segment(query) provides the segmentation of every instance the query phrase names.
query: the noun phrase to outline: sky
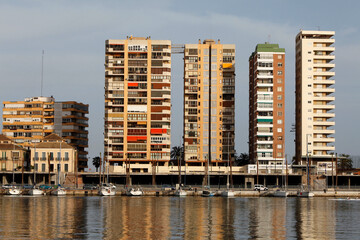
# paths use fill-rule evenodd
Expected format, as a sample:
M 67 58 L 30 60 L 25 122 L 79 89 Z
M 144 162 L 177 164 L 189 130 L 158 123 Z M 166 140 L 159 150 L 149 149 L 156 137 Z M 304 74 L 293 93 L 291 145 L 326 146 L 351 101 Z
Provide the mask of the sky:
M 123 39 L 131 35 L 139 37 L 150 37 L 155 40 L 171 40 L 173 44 L 186 44 L 197 43 L 199 39 L 220 39 L 222 44 L 236 44 L 236 94 L 235 109 L 236 131 L 235 148 L 238 154 L 248 151 L 248 59 L 258 43 L 277 43 L 286 50 L 285 83 L 286 98 L 285 111 L 286 153 L 290 156 L 294 156 L 294 133 L 290 133 L 291 125 L 295 123 L 295 37 L 300 30 L 323 30 L 336 31 L 335 40 L 336 52 L 335 67 L 336 141 L 336 152 L 354 155 L 360 155 L 359 141 L 360 129 L 354 122 L 360 118 L 360 84 L 357 68 L 360 64 L 360 13 L 360 1 L 311 0 L 293 1 L 284 0 L 230 1 L 182 1 L 164 0 L 160 1 L 112 0 L 97 1 L 93 0 L 63 0 L 59 1 L 37 0 L 1 0 L 0 8 L 0 101 L 19 101 L 27 97 L 41 96 L 41 72 L 42 50 L 44 50 L 44 73 L 43 96 L 54 96 L 57 101 L 75 100 L 89 105 L 89 158 L 91 159 L 103 152 L 104 110 L 104 83 L 105 39 Z M 183 130 L 177 126 L 182 126 L 183 80 L 183 55 L 174 53 L 172 61 L 172 146 L 179 146 Z

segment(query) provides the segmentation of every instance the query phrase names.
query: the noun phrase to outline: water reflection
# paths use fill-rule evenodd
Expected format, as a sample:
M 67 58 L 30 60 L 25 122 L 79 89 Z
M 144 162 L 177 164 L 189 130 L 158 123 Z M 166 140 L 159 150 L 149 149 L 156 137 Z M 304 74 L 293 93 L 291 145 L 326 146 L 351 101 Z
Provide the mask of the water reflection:
M 212 198 L 190 197 L 183 198 L 167 197 L 141 197 L 137 198 L 125 197 L 56 197 L 52 196 L 38 197 L 18 197 L 0 196 L 0 238 L 13 239 L 13 238 L 52 239 L 58 238 L 73 239 L 199 239 L 205 238 L 210 239 L 299 239 L 355 239 L 360 235 L 358 217 L 360 206 L 357 201 L 333 201 L 325 198 L 307 199 L 290 198 L 286 199 L 268 198 Z

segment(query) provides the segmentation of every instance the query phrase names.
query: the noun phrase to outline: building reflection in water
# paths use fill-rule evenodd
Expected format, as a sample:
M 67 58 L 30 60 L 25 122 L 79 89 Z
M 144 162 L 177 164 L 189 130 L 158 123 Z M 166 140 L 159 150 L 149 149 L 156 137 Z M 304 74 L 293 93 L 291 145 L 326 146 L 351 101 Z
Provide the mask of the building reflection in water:
M 47 196 L 41 197 L 14 197 L 0 196 L 0 238 L 10 239 L 19 238 L 43 239 L 76 238 L 107 239 L 167 239 L 171 238 L 190 239 L 250 239 L 264 238 L 269 239 L 324 239 L 334 239 L 338 236 L 359 236 L 359 225 L 353 220 L 360 212 L 360 208 L 356 201 L 331 201 L 325 198 L 305 199 L 289 198 L 285 199 L 269 198 L 212 198 L 190 197 L 183 198 L 167 197 L 77 197 L 70 196 L 62 197 Z

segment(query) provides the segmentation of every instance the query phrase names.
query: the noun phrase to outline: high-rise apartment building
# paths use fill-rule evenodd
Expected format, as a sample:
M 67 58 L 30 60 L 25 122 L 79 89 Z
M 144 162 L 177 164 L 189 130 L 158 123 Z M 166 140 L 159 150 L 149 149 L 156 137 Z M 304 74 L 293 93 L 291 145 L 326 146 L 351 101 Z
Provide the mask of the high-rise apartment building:
M 46 136 L 52 133 L 55 133 L 62 137 L 77 150 L 78 158 L 78 167 L 79 171 L 83 171 L 87 166 L 87 151 L 84 149 L 88 147 L 88 133 L 87 129 L 88 125 L 88 105 L 80 103 L 74 101 L 56 102 L 53 97 L 35 97 L 31 98 L 27 98 L 23 101 L 3 101 L 3 134 L 11 139 L 16 143 L 26 147 L 34 146 L 34 144 L 39 143 Z
M 221 44 L 212 40 L 204 40 L 202 44 L 199 39 L 199 44 L 185 44 L 184 55 L 185 66 L 184 73 L 184 151 L 186 164 L 190 166 L 203 166 L 205 162 L 209 160 L 212 165 L 225 165 L 230 158 L 233 157 L 234 149 L 234 129 L 235 107 L 235 45 L 229 44 Z
M 272 44 L 266 43 L 257 45 L 255 50 L 251 55 L 249 59 L 249 157 L 251 162 L 256 162 L 267 165 L 281 164 L 284 159 L 285 137 L 284 125 L 285 119 L 285 48 L 279 48 L 279 44 Z
M 138 166 L 132 165 L 132 171 L 145 172 L 151 171 L 150 165 L 167 166 L 170 159 L 170 128 L 171 106 L 171 40 L 153 40 L 149 37 L 145 38 L 129 37 L 123 40 L 106 40 L 105 65 L 105 148 L 104 158 L 110 161 L 110 170 L 115 172 L 124 167 L 127 161 Z
M 334 60 L 335 58 L 334 53 L 335 49 L 334 45 L 335 41 L 334 37 L 335 31 L 307 31 L 301 30 L 296 37 L 296 159 L 298 163 L 306 158 L 306 155 L 310 156 L 312 160 L 327 160 L 331 158 L 330 151 L 335 151 L 335 138 L 334 136 L 335 132 L 334 127 L 335 123 L 334 119 L 335 115 L 334 111 L 335 107 L 334 102 L 335 98 L 333 95 L 335 91 L 334 87 L 335 81 L 334 79 L 335 73 L 333 69 L 335 67 Z

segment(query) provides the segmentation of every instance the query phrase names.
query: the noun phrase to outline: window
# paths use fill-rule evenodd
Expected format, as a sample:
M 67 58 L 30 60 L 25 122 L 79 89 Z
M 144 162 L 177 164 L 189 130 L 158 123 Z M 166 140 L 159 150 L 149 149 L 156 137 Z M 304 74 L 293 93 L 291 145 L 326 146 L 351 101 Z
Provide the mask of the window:
M 282 128 L 277 128 L 277 132 L 280 132 L 278 133 L 282 132 Z
M 44 172 L 45 172 L 45 164 L 42 164 L 42 168 L 41 171 Z
M 65 164 L 65 172 L 68 172 L 68 164 Z
M 282 116 L 282 112 L 277 112 L 278 117 L 279 116 Z
M 282 145 L 280 144 L 278 144 L 277 147 L 277 149 L 282 149 Z
M 278 55 L 278 59 L 282 59 L 282 55 Z
M 277 124 L 282 124 L 282 120 L 280 118 L 278 121 L 277 119 Z
M 282 82 L 282 78 L 278 78 L 277 80 L 278 81 L 276 82 L 281 84 Z
M 278 71 L 277 73 L 278 75 L 282 75 L 284 73 L 282 71 Z
M 283 66 L 282 62 L 279 62 L 278 65 L 278 67 L 282 67 Z
M 313 52 L 309 51 L 308 50 L 308 54 L 311 54 Z
M 311 59 L 308 59 L 308 62 L 311 62 Z
M 277 106 L 278 108 L 282 108 L 283 104 L 282 103 L 278 103 Z
M 308 101 L 308 103 L 311 103 L 311 101 Z
M 308 87 L 311 87 L 313 85 L 309 84 Z
M 277 91 L 280 92 L 282 92 L 282 87 L 277 87 Z
M 278 95 L 277 98 L 278 100 L 282 100 L 282 95 Z

